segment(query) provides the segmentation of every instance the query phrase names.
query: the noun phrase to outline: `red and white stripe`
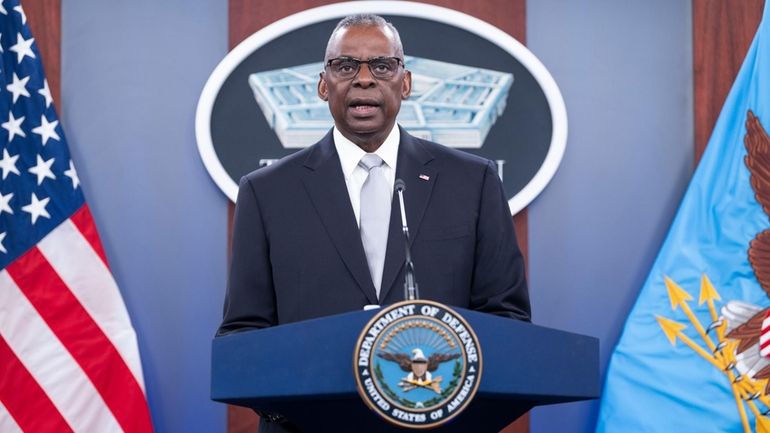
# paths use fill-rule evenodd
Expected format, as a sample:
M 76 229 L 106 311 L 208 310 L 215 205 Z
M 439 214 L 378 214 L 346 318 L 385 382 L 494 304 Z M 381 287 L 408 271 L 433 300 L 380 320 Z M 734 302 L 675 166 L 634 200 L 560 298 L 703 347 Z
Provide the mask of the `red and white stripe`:
M 766 357 L 770 356 L 770 312 L 769 310 L 763 321 L 761 328 L 760 338 L 759 342 L 760 348 L 760 355 Z
M 21 429 L 15 421 L 0 400 L 0 432 L 11 433 L 20 433 L 23 431 Z
M 144 383 L 135 335 L 117 286 L 108 267 L 88 206 L 83 207 L 50 233 L 39 243 L 0 272 L 0 414 L 0 431 L 49 432 L 152 432 L 152 427 L 144 390 Z

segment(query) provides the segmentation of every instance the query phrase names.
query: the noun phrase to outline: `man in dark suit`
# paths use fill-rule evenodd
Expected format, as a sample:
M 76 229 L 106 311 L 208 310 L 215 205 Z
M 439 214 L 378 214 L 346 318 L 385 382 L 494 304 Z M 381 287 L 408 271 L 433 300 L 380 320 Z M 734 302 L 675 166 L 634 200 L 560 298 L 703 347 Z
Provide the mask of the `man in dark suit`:
M 364 154 L 379 154 L 391 192 L 394 178 L 406 182 L 405 205 L 412 238 L 411 251 L 422 298 L 528 321 L 531 315 L 522 259 L 502 185 L 490 161 L 411 136 L 394 123 L 402 101 L 411 93 L 411 75 L 403 63 L 403 50 L 397 30 L 378 16 L 367 15 L 344 18 L 333 32 L 328 45 L 318 87 L 319 98 L 327 101 L 336 126 L 320 142 L 242 178 L 236 208 L 231 264 L 223 322 L 217 335 L 281 324 L 360 309 L 367 305 L 384 305 L 403 300 L 404 246 L 398 202 L 388 195 L 389 226 L 384 228 L 387 239 L 383 260 L 380 253 L 378 271 L 370 262 L 359 228 L 367 197 L 360 197 L 368 172 L 357 163 Z
M 394 123 L 402 101 L 411 93 L 411 75 L 403 63 L 403 50 L 397 30 L 378 16 L 365 15 L 343 18 L 330 38 L 318 86 L 319 97 L 328 102 L 336 126 L 320 142 L 242 178 L 236 208 L 231 265 L 223 320 L 218 335 L 362 309 L 367 305 L 385 305 L 404 299 L 404 244 L 398 200 L 392 200 L 394 179 L 402 179 L 406 183 L 405 200 L 407 217 L 412 237 L 411 251 L 422 298 L 523 320 L 531 318 L 523 263 L 502 185 L 491 161 L 413 137 Z M 358 162 L 374 156 L 383 198 L 374 201 L 370 182 L 374 172 Z M 263 425 L 263 431 L 291 431 L 291 425 Z M 385 216 L 369 215 L 379 208 Z
M 241 180 L 236 208 L 231 268 L 220 335 L 239 330 L 258 328 L 360 309 L 366 305 L 389 304 L 403 299 L 404 265 L 404 246 L 397 200 L 393 202 L 387 234 L 387 246 L 378 272 L 371 269 L 360 233 L 361 193 L 368 174 L 357 163 L 367 152 L 381 155 L 391 191 L 394 178 L 404 179 L 407 218 L 412 236 L 412 254 L 422 298 L 528 321 L 530 310 L 523 263 L 503 189 L 492 162 L 413 137 L 394 123 L 403 99 L 407 99 L 411 91 L 411 75 L 403 63 L 403 50 L 397 30 L 378 16 L 350 16 L 340 22 L 330 38 L 318 86 L 318 96 L 328 102 L 336 126 L 321 141 L 272 165 L 250 173 Z

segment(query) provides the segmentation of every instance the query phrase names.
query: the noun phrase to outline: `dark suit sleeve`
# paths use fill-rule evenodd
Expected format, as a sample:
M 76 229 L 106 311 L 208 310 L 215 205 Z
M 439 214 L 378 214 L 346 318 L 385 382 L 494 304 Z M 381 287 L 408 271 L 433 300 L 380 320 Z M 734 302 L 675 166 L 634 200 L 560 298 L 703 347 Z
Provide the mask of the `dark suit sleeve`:
M 244 330 L 268 327 L 277 324 L 275 301 L 275 295 L 269 256 L 269 246 L 258 201 L 253 187 L 245 176 L 240 183 L 235 213 L 232 243 L 232 254 L 224 307 L 223 322 L 217 332 L 217 336 Z
M 477 226 L 477 240 L 475 254 L 475 263 L 470 303 L 471 309 L 522 320 L 531 321 L 531 312 L 523 258 L 516 237 L 508 203 L 506 199 L 501 182 L 491 161 L 490 160 L 485 173 Z

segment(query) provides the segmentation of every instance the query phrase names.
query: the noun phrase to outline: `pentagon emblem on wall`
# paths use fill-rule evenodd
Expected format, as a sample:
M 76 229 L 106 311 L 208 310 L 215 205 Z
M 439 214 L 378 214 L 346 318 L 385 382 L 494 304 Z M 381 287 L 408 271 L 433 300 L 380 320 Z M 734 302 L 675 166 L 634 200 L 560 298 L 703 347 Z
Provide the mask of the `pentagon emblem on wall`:
M 372 318 L 359 337 L 354 354 L 354 371 L 358 390 L 365 403 L 374 411 L 391 423 L 406 428 L 421 429 L 437 427 L 456 417 L 464 410 L 474 397 L 481 379 L 482 357 L 477 337 L 466 321 L 457 313 L 445 305 L 430 301 L 404 301 L 385 308 Z
M 232 201 L 236 200 L 239 179 L 244 175 L 312 144 L 329 131 L 333 122 L 327 106 L 317 95 L 318 74 L 324 69 L 322 60 L 330 33 L 340 19 L 350 14 L 369 13 L 381 15 L 398 29 L 405 48 L 405 67 L 413 73 L 413 93 L 402 105 L 397 122 L 413 135 L 492 160 L 504 185 L 512 215 L 526 207 L 545 187 L 556 172 L 565 150 L 568 129 L 565 103 L 553 77 L 532 52 L 505 32 L 478 18 L 442 7 L 407 1 L 350 1 L 305 10 L 270 24 L 247 38 L 230 52 L 213 71 L 201 95 L 196 112 L 196 136 L 201 157 L 213 180 Z M 456 48 L 437 51 L 436 46 Z

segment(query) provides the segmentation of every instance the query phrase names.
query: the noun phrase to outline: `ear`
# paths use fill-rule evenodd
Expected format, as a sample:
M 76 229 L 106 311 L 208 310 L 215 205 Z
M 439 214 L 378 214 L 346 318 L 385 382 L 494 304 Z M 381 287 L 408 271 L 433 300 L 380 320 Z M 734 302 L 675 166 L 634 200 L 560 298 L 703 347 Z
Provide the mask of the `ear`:
M 317 88 L 318 95 L 320 99 L 324 101 L 328 101 L 328 90 L 326 80 L 325 82 L 324 72 L 319 73 L 319 80 Z
M 411 71 L 405 70 L 402 82 L 401 97 L 402 100 L 406 100 L 410 96 L 412 88 L 412 82 Z

